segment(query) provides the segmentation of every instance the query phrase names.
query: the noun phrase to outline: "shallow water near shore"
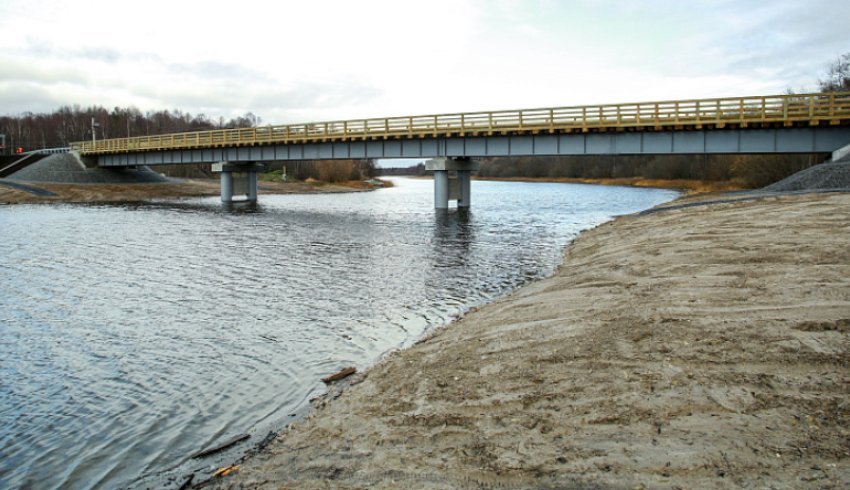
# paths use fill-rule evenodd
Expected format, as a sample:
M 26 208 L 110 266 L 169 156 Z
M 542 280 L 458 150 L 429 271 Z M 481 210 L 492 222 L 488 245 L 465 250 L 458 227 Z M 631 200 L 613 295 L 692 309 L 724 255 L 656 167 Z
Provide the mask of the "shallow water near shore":
M 105 206 L 13 206 L 0 208 L 0 223 L 5 251 L 0 261 L 0 488 L 101 488 L 161 486 L 178 477 L 233 461 L 249 446 L 308 410 L 308 399 L 325 391 L 319 379 L 348 365 L 366 368 L 388 350 L 411 344 L 430 328 L 444 324 L 469 307 L 494 299 L 530 281 L 549 275 L 561 261 L 562 248 L 581 231 L 618 215 L 640 211 L 677 197 L 673 191 L 584 185 L 501 182 L 473 182 L 473 211 L 441 213 L 432 210 L 433 184 L 428 180 L 395 178 L 395 187 L 374 192 L 337 195 L 261 195 L 258 207 L 224 210 L 216 198 Z M 204 460 L 190 460 L 189 454 L 240 433 L 252 434 L 248 442 Z

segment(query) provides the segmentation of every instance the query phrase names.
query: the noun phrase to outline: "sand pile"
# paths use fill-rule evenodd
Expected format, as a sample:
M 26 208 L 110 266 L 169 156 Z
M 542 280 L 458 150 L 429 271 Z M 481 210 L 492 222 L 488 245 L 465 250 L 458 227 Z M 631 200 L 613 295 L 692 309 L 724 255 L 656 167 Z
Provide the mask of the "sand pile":
M 835 162 L 820 164 L 792 175 L 780 181 L 765 187 L 761 190 L 772 192 L 781 192 L 815 190 L 850 190 L 850 156 Z
M 139 166 L 135 168 L 119 168 L 115 169 L 97 168 L 87 168 L 76 154 L 66 153 L 62 154 L 51 155 L 9 176 L 7 180 L 29 182 L 79 184 L 90 184 L 161 183 L 170 182 L 168 178 L 162 176 L 145 166 Z

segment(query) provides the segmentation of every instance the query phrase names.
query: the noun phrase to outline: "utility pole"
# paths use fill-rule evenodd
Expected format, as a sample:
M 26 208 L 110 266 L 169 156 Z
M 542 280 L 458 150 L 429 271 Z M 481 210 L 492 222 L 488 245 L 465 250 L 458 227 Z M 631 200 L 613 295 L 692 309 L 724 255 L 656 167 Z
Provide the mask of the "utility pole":
M 96 140 L 96 128 L 101 126 L 100 125 L 100 124 L 95 122 L 95 118 L 93 116 L 91 119 L 91 123 L 92 129 L 91 127 L 92 135 L 92 139 L 93 147 Z

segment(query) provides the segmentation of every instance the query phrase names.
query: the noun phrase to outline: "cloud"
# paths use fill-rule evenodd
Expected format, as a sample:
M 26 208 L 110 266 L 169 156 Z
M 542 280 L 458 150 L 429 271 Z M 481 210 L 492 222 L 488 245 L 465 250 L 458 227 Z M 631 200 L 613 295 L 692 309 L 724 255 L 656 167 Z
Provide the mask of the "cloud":
M 20 59 L 6 56 L 0 56 L 0 66 L 4 67 L 0 73 L 0 82 L 43 84 L 64 83 L 70 83 L 84 85 L 90 83 L 91 78 L 83 69 L 68 63 L 57 63 L 49 65 L 41 64 L 33 64 Z
M 52 90 L 45 86 L 36 84 L 14 83 L 0 81 L 0 107 L 4 108 L 3 115 L 10 114 L 19 114 L 27 112 L 40 113 L 51 111 L 65 105 L 65 94 L 55 94 Z
M 380 97 L 381 93 L 379 88 L 367 84 L 355 82 L 337 82 L 333 83 L 321 82 L 305 82 L 288 88 L 278 89 L 268 87 L 264 90 L 256 91 L 254 96 L 250 98 L 248 105 L 263 110 L 268 110 L 272 112 L 285 112 L 298 119 L 290 120 L 294 122 L 306 120 L 327 119 L 357 117 L 353 108 L 359 108 Z
M 0 112 L 40 111 L 67 104 L 118 106 L 134 105 L 145 111 L 169 108 L 229 117 L 251 111 L 270 123 L 660 99 L 781 92 L 787 87 L 814 86 L 818 76 L 835 55 L 850 51 L 843 19 L 850 17 L 850 3 L 839 0 L 780 0 L 761 2 L 743 0 L 667 1 L 441 0 L 404 2 L 381 0 L 272 3 L 244 0 L 236 10 L 231 3 L 153 0 L 138 5 L 95 0 L 83 7 L 56 0 L 5 0 L 0 6 Z

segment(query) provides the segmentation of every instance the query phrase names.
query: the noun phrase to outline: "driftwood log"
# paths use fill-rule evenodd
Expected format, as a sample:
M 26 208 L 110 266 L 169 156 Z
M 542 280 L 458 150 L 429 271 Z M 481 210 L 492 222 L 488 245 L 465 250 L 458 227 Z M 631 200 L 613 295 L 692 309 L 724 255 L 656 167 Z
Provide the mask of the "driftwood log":
M 251 437 L 247 434 L 240 434 L 218 445 L 208 449 L 204 449 L 194 453 L 190 457 L 193 459 L 201 458 L 220 451 L 225 449 L 233 445 Z
M 336 373 L 321 379 L 326 384 L 334 382 L 349 376 L 356 373 L 356 368 L 352 367 L 347 367 Z

